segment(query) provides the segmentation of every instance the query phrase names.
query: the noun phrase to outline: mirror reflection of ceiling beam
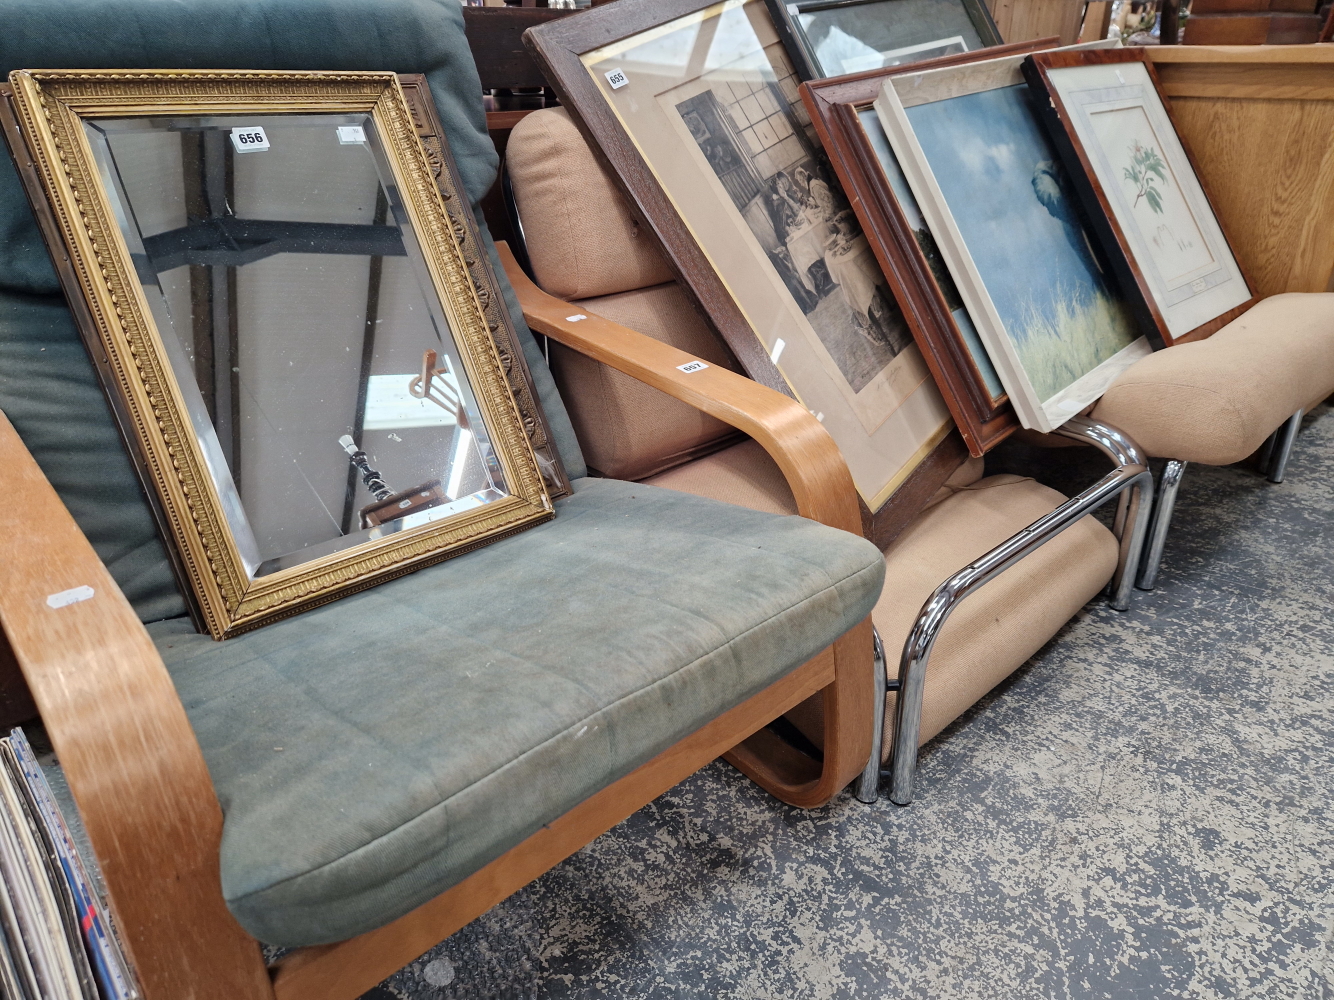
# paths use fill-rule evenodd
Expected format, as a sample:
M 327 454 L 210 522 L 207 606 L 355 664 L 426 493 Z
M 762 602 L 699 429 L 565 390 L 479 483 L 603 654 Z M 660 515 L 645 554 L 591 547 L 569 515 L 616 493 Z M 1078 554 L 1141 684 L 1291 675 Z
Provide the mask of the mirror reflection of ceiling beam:
M 239 387 L 237 349 L 237 283 L 235 266 L 210 266 L 202 261 L 190 267 L 192 333 L 196 376 L 217 436 L 239 491 Z M 188 131 L 181 134 L 187 228 L 198 225 L 209 226 L 232 215 L 231 205 L 235 195 L 233 153 L 227 135 L 220 130 Z
M 378 322 L 379 302 L 383 270 L 383 256 L 407 256 L 398 228 L 386 226 L 387 214 L 387 199 L 383 188 L 377 180 L 376 202 L 372 227 L 350 227 L 351 228 L 377 228 L 392 233 L 397 242 L 397 252 L 375 254 L 370 257 L 361 361 L 357 384 L 357 398 L 354 411 L 353 441 L 359 450 L 362 446 L 369 381 L 374 354 L 376 326 Z M 357 482 L 356 469 L 349 465 L 341 529 L 344 535 L 350 533 L 353 515 Z
M 183 265 L 218 265 L 241 266 L 281 253 L 336 254 L 379 257 L 407 255 L 398 228 L 380 223 L 370 225 L 242 219 L 226 215 L 193 222 L 185 227 L 145 237 L 143 241 L 151 272 L 162 273 Z

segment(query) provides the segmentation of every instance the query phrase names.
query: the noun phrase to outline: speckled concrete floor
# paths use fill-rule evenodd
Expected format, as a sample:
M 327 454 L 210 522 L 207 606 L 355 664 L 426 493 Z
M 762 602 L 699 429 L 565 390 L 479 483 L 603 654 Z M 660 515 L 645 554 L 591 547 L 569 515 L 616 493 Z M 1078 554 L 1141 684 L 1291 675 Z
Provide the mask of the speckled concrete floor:
M 1160 588 L 1123 615 L 1092 604 L 1026 666 L 925 750 L 914 806 L 862 806 L 845 793 L 824 809 L 804 812 L 779 805 L 721 762 L 703 770 L 368 994 L 414 998 L 937 998 L 1334 997 L 1334 632 L 1331 533 L 1334 528 L 1334 416 L 1321 410 L 1299 438 L 1286 483 L 1274 488 L 1246 469 L 1192 467 L 1185 476 Z M 1048 467 L 1038 478 L 1059 480 L 1065 472 Z

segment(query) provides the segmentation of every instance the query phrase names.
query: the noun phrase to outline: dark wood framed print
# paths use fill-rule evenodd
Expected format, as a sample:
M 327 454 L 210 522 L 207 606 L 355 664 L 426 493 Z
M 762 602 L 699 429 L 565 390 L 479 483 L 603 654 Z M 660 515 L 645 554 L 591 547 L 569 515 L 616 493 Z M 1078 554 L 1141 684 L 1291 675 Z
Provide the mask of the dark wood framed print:
M 838 78 L 807 81 L 801 88 L 804 102 L 848 198 L 903 310 L 920 349 L 938 384 L 971 454 L 979 458 L 1021 425 L 951 277 L 887 139 L 873 105 L 886 78 L 907 69 L 886 68 Z M 913 71 L 1036 51 L 1057 45 L 1055 37 L 944 57 L 911 67 Z
M 443 155 L 431 155 L 394 73 L 46 70 L 11 73 L 13 118 L 4 128 L 73 312 L 158 515 L 164 537 L 201 628 L 221 639 L 368 587 L 548 520 L 554 510 L 487 315 L 501 293 L 482 261 L 461 186 Z
M 983 0 L 767 0 L 775 23 L 799 74 L 804 80 L 826 78 L 919 62 L 1003 44 L 1000 34 Z
M 870 519 L 869 536 L 882 544 L 917 513 L 910 503 L 888 503 L 905 484 L 924 502 L 965 454 L 945 404 L 854 213 L 848 206 L 798 94 L 798 80 L 763 0 L 620 0 L 531 30 L 524 37 L 590 144 L 608 163 L 632 206 L 656 233 L 678 276 L 753 378 L 796 398 L 821 420 L 843 453 Z
M 1024 72 L 1042 118 L 1122 288 L 1125 299 L 1141 329 L 1157 348 L 1207 337 L 1237 317 L 1257 301 L 1252 286 L 1234 253 L 1188 151 L 1179 138 L 1166 97 L 1146 54 L 1139 48 L 1086 52 L 1038 52 L 1025 61 Z

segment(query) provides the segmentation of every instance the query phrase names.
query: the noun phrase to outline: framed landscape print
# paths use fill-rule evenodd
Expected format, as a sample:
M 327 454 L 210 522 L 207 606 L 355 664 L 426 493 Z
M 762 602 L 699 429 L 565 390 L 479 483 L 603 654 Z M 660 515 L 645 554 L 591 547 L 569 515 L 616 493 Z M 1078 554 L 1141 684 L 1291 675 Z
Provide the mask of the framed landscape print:
M 914 336 L 971 453 L 979 458 L 1021 425 L 980 338 L 887 139 L 873 105 L 886 78 L 905 69 L 886 68 L 834 79 L 811 80 L 801 85 L 802 98 L 850 202 L 904 312 Z M 1010 54 L 1028 53 L 1058 44 L 1054 37 L 936 59 L 913 69 L 935 68 Z
M 1155 73 L 1141 48 L 1096 52 L 1057 52 L 1038 54 L 1023 67 L 1041 113 L 1095 229 L 1101 239 L 1141 328 L 1159 347 L 1206 337 L 1253 305 L 1253 290 L 1230 246 L 1192 162 L 1177 133 Z
M 973 322 L 1023 425 L 1049 432 L 1096 401 L 1115 377 L 1152 349 L 1139 333 L 1106 263 L 1089 234 L 1063 168 L 1041 124 L 1021 71 L 1022 55 L 887 78 L 874 105 L 891 146 Z
M 13 72 L 3 126 L 70 305 L 156 513 L 166 544 L 200 629 L 222 639 L 341 597 L 546 521 L 554 514 L 530 433 L 507 380 L 506 346 L 494 340 L 487 312 L 502 296 L 483 260 L 451 161 L 424 143 L 432 128 L 417 121 L 393 73 L 48 70 Z
M 797 92 L 798 80 L 762 0 L 621 0 L 616 4 L 533 29 L 525 37 L 590 143 L 608 159 L 635 209 L 652 225 L 682 279 L 752 376 L 797 398 L 824 424 L 843 452 L 867 512 L 879 512 L 915 472 L 943 481 L 963 455 L 950 415 L 883 273 L 830 167 Z M 916 514 L 901 503 L 890 505 L 887 515 L 898 525 Z M 870 533 L 880 542 L 896 530 L 882 520 Z
M 818 79 L 919 62 L 1002 44 L 1001 36 L 983 0 L 768 0 L 774 20 L 802 79 Z

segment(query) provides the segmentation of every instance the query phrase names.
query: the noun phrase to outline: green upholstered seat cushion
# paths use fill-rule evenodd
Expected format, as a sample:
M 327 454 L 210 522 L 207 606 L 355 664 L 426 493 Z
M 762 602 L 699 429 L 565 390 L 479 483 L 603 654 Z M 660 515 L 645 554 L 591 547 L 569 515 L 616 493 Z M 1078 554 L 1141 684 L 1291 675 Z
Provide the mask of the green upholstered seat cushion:
M 802 518 L 763 513 L 677 492 L 612 480 L 583 479 L 553 521 L 491 546 L 232 640 L 216 644 L 180 620 L 150 626 L 200 741 L 225 813 L 221 858 L 224 896 L 241 925 L 262 941 L 294 946 L 344 939 L 387 923 L 452 886 L 575 805 L 806 661 L 869 613 L 881 589 L 885 561 L 874 545 Z
M 475 204 L 494 182 L 498 158 L 486 131 L 478 76 L 465 38 L 459 0 L 35 0 L 0 0 L 0 77 L 17 68 L 175 68 L 388 70 L 425 73 L 468 194 Z M 54 272 L 8 155 L 0 153 L 0 404 L 145 622 L 184 612 L 162 545 L 153 538 L 152 518 L 66 308 Z M 583 458 L 553 381 L 484 233 L 558 449 L 571 478 L 585 475 Z

